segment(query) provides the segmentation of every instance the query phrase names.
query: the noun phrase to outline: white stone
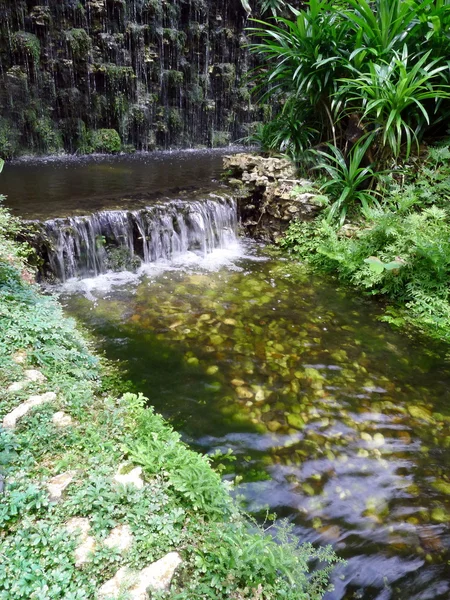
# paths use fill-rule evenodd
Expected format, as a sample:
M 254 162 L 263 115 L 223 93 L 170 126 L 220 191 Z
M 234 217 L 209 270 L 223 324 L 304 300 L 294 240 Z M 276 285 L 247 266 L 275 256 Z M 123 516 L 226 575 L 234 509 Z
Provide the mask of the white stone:
M 131 594 L 132 598 L 137 600 L 138 596 L 133 596 L 133 592 L 144 591 L 148 588 L 151 588 L 157 590 L 167 590 L 169 587 L 176 569 L 182 562 L 180 555 L 176 552 L 171 552 L 159 560 L 142 570 L 139 574 L 139 580 L 137 585 L 131 589 Z
M 23 364 L 26 360 L 27 356 L 25 352 L 23 351 L 17 351 L 13 356 L 13 361 L 17 364 Z
M 110 532 L 109 536 L 105 539 L 104 543 L 107 547 L 111 548 L 115 547 L 122 553 L 126 552 L 131 546 L 133 539 L 130 527 L 127 525 L 121 525 L 116 527 Z
M 99 600 L 104 599 L 102 598 L 113 599 L 118 598 L 123 591 L 131 586 L 136 581 L 137 573 L 132 571 L 128 567 L 123 567 L 119 569 L 114 577 L 103 584 L 99 590 L 97 596 Z
M 69 533 L 74 533 L 79 532 L 81 543 L 75 550 L 75 563 L 76 567 L 80 568 L 87 562 L 91 553 L 94 552 L 96 545 L 96 541 L 94 537 L 88 535 L 91 527 L 89 520 L 86 518 L 76 517 L 69 520 L 66 524 L 66 528 Z
M 46 377 L 38 370 L 32 369 L 28 369 L 30 370 L 25 370 L 24 374 L 27 379 L 33 382 L 42 382 L 46 380 Z
M 47 489 L 50 495 L 50 500 L 56 501 L 60 499 L 64 491 L 70 484 L 73 481 L 75 474 L 74 472 L 67 472 L 54 477 L 47 484 Z
M 142 478 L 142 467 L 137 467 L 128 472 L 122 473 L 123 470 L 129 468 L 129 465 L 125 464 L 120 465 L 116 474 L 112 480 L 117 483 L 124 485 L 132 485 L 141 490 L 144 486 L 144 482 Z
M 72 425 L 72 420 L 71 416 L 63 412 L 64 411 L 59 411 L 54 414 L 52 418 L 52 423 L 57 427 L 66 427 Z
M 75 566 L 79 568 L 83 566 L 89 559 L 89 555 L 95 551 L 96 543 L 95 537 L 88 536 L 83 540 L 82 544 L 75 549 Z
M 44 403 L 56 400 L 57 395 L 53 392 L 48 392 L 42 395 L 30 396 L 27 401 L 26 401 L 21 404 L 16 408 L 5 416 L 3 420 L 3 427 L 5 428 L 14 429 L 16 426 L 17 420 L 25 415 L 33 408 Z
M 88 518 L 76 517 L 70 519 L 66 524 L 66 528 L 69 533 L 75 533 L 76 531 L 80 531 L 83 538 L 87 537 L 89 531 L 91 527 L 90 523 Z
M 134 572 L 126 567 L 122 567 L 112 579 L 103 584 L 98 593 L 98 599 L 109 598 L 118 598 L 122 592 L 126 589 L 130 600 L 148 600 L 147 589 L 160 590 L 168 590 L 175 571 L 182 562 L 180 555 L 176 552 L 171 552 L 161 559 L 150 565 L 139 572 Z
M 8 392 L 16 392 L 20 391 L 26 386 L 27 382 L 25 381 L 19 381 L 11 384 L 7 389 Z

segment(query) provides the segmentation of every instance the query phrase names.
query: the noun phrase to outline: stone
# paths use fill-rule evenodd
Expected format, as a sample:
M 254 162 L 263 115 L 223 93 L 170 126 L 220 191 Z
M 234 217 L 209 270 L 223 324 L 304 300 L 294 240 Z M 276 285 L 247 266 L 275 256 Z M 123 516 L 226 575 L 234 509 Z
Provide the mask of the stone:
M 142 476 L 142 467 L 137 467 L 127 472 L 122 472 L 130 467 L 126 463 L 119 466 L 118 470 L 113 479 L 113 481 L 122 485 L 131 485 L 141 490 L 144 486 L 144 482 Z
M 24 372 L 25 376 L 29 381 L 36 382 L 44 382 L 47 378 L 38 370 L 33 369 L 29 369 Z
M 74 533 L 79 530 L 84 540 L 88 535 L 88 533 L 91 527 L 89 519 L 80 517 L 75 517 L 66 522 L 65 526 L 69 533 Z
M 305 424 L 304 420 L 300 415 L 290 413 L 292 414 L 287 415 L 287 421 L 290 426 L 296 429 L 300 430 L 304 428 Z
M 100 588 L 97 595 L 98 600 L 107 599 L 118 599 L 122 592 L 133 584 L 136 579 L 136 573 L 126 567 L 122 567 L 117 572 L 114 577 L 104 583 Z M 147 600 L 149 596 L 144 596 L 145 600 Z
M 433 420 L 432 417 L 431 412 L 425 408 L 418 406 L 409 406 L 408 411 L 412 417 L 418 419 L 430 422 Z
M 239 206 L 244 230 L 251 236 L 263 241 L 273 242 L 285 232 L 291 221 L 295 218 L 306 221 L 314 217 L 323 207 L 324 198 L 319 191 L 315 191 L 314 186 L 310 181 L 298 178 L 296 165 L 291 160 L 266 157 L 250 154 L 240 154 L 223 158 L 229 184 L 239 189 Z
M 282 426 L 278 421 L 272 420 L 273 421 L 268 421 L 267 424 L 266 424 L 269 431 L 274 432 L 278 431 Z
M 450 495 L 450 482 L 447 482 L 443 480 L 436 480 L 431 484 L 434 489 L 441 493 L 446 495 Z
M 61 498 L 64 491 L 70 484 L 73 480 L 76 473 L 72 471 L 58 475 L 53 478 L 48 482 L 46 486 L 48 491 L 50 495 L 50 500 L 57 501 Z
M 236 378 L 232 380 L 231 383 L 234 387 L 239 387 L 244 385 L 245 383 L 245 381 Z
M 66 524 L 66 528 L 69 533 L 79 533 L 81 543 L 75 550 L 75 566 L 80 569 L 89 559 L 89 555 L 95 551 L 96 545 L 96 539 L 88 534 L 91 528 L 90 521 L 86 518 L 75 517 L 69 520 Z
M 15 429 L 18 420 L 24 416 L 33 408 L 42 404 L 56 400 L 57 396 L 54 392 L 48 392 L 41 395 L 31 396 L 25 401 L 4 417 L 3 422 L 3 427 L 6 429 Z
M 72 425 L 72 420 L 71 416 L 67 414 L 62 411 L 59 411 L 54 414 L 52 418 L 52 423 L 57 427 L 61 428 L 66 427 Z
M 150 565 L 139 572 L 133 571 L 125 566 L 119 569 L 114 577 L 102 585 L 98 593 L 98 600 L 113 598 L 118 598 L 123 591 L 127 590 L 127 597 L 131 600 L 148 600 L 147 589 L 155 590 L 168 590 L 172 579 L 176 569 L 182 562 L 180 555 L 176 552 L 171 552 L 161 559 Z
M 130 527 L 126 524 L 115 527 L 110 533 L 109 536 L 105 539 L 104 543 L 107 547 L 111 548 L 115 547 L 122 553 L 126 552 L 131 546 L 133 539 Z
M 240 386 L 236 388 L 236 390 L 237 394 L 240 399 L 248 399 L 253 398 L 254 395 L 251 390 L 245 387 Z
M 446 523 L 450 521 L 450 514 L 447 513 L 444 508 L 440 507 L 437 507 L 432 510 L 431 517 L 433 521 L 440 523 Z
M 27 356 L 26 352 L 24 351 L 17 351 L 13 356 L 13 361 L 17 364 L 23 364 L 26 362 Z
M 12 393 L 20 391 L 26 386 L 27 382 L 25 381 L 19 381 L 11 384 L 7 389 L 8 392 Z
M 83 541 L 81 545 L 76 548 L 75 553 L 75 565 L 78 569 L 89 561 L 89 555 L 95 551 L 96 545 L 96 540 L 91 536 L 87 536 Z

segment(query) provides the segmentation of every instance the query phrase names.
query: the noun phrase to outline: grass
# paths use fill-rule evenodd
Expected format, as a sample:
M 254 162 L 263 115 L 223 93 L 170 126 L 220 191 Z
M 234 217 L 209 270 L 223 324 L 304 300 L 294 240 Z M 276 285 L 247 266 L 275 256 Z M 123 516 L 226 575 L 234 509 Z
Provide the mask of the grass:
M 21 392 L 4 392 L 0 408 L 0 419 L 30 395 L 54 390 L 57 400 L 40 406 L 21 418 L 15 430 L 0 429 L 0 471 L 5 487 L 0 506 L 0 599 L 77 600 L 95 598 L 99 588 L 123 566 L 140 569 L 176 549 L 184 559 L 168 592 L 154 593 L 151 598 L 192 599 L 320 599 L 328 585 L 328 574 L 337 560 L 330 548 L 316 550 L 310 545 L 300 545 L 285 524 L 273 528 L 278 534 L 278 541 L 243 515 L 231 497 L 229 488 L 211 466 L 211 459 L 190 450 L 166 421 L 148 407 L 149 401 L 140 395 L 120 392 L 121 385 L 114 370 L 94 357 L 72 320 L 65 318 L 59 305 L 31 283 L 26 264 L 28 249 L 13 241 L 21 225 L 0 208 L 0 383 L 5 391 L 12 382 L 22 380 L 26 369 L 37 368 L 46 376 L 46 382 L 29 382 Z M 72 517 L 88 517 L 96 546 L 84 568 L 76 568 L 74 551 L 79 542 L 75 533 L 68 534 L 64 524 Z M 146 484 L 142 489 L 114 485 L 112 479 L 121 462 L 131 466 L 142 465 Z M 123 555 L 103 543 L 112 528 L 127 523 L 134 537 L 130 550 Z M 59 503 L 51 501 L 45 485 L 53 476 L 73 470 L 74 478 Z M 51 420 L 55 412 L 61 410 L 72 417 L 72 425 L 59 429 Z M 310 571 L 311 561 L 324 567 Z

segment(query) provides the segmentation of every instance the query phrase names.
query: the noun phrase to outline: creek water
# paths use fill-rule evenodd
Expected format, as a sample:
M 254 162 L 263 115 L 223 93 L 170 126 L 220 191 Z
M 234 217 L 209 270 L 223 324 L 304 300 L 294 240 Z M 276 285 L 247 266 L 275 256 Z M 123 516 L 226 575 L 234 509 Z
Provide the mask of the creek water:
M 314 275 L 251 241 L 237 239 L 232 221 L 215 221 L 215 231 L 224 230 L 209 246 L 189 242 L 182 247 L 173 243 L 170 251 L 159 257 L 147 257 L 136 273 L 104 273 L 96 277 L 69 280 L 59 288 L 64 307 L 95 335 L 99 350 L 118 362 L 131 386 L 145 394 L 158 411 L 165 415 L 195 448 L 207 452 L 232 449 L 236 458 L 226 476 L 243 478 L 236 491 L 243 495 L 248 510 L 262 519 L 267 509 L 291 521 L 300 540 L 332 545 L 349 562 L 337 570 L 327 600 L 449 600 L 450 594 L 450 368 L 442 348 L 405 336 L 379 321 L 380 305 L 340 288 L 335 282 Z M 193 220 L 207 236 L 206 215 L 185 197 L 180 200 L 196 216 L 184 222 L 190 231 Z M 170 239 L 179 239 L 181 228 L 169 229 Z M 60 204 L 65 205 L 64 185 L 59 182 Z M 19 167 L 24 182 L 29 176 L 28 166 Z M 204 164 L 201 177 L 216 175 Z M 10 193 L 9 203 L 20 205 L 20 198 Z M 108 188 L 108 173 L 99 185 Z M 52 204 L 48 216 L 55 217 Z M 215 202 L 209 195 L 203 202 Z M 38 211 L 45 213 L 45 201 Z M 68 162 L 64 172 L 72 172 Z

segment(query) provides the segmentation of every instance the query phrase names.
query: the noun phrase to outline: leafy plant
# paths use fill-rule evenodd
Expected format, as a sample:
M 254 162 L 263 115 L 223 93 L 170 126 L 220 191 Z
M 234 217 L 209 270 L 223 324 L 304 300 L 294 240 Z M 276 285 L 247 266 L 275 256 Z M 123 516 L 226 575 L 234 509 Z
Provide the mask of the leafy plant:
M 296 11 L 296 17 L 294 21 L 281 17 L 275 17 L 272 23 L 255 20 L 259 27 L 249 28 L 250 34 L 259 39 L 250 45 L 251 52 L 257 55 L 264 65 L 264 69 L 256 72 L 253 78 L 262 92 L 262 100 L 269 98 L 273 100 L 284 95 L 295 97 L 299 101 L 306 99 L 310 108 L 315 110 L 321 119 L 322 125 L 330 135 L 334 134 L 335 124 L 331 111 L 331 99 L 336 89 L 336 80 L 343 75 L 342 60 L 345 54 L 347 29 L 347 24 L 338 11 L 333 11 L 331 3 L 325 0 L 310 0 L 306 10 Z
M 310 223 L 295 223 L 291 225 L 281 245 L 295 256 L 307 261 L 320 270 L 335 274 L 343 281 L 371 294 L 384 296 L 393 303 L 394 309 L 385 317 L 393 322 L 411 323 L 422 328 L 431 335 L 450 340 L 449 324 L 450 320 L 450 221 L 448 209 L 448 199 L 450 195 L 450 170 L 445 149 L 432 151 L 429 159 L 418 173 L 415 168 L 410 171 L 403 187 L 397 183 L 386 186 L 385 198 L 382 206 L 374 204 L 365 211 L 365 219 L 346 236 L 347 230 L 336 231 L 327 221 L 320 220 Z M 436 160 L 437 167 L 431 167 Z
M 371 166 L 362 166 L 373 139 L 372 134 L 356 144 L 351 150 L 347 159 L 340 149 L 328 143 L 329 152 L 317 151 L 318 155 L 324 158 L 315 168 L 324 170 L 329 175 L 329 179 L 323 183 L 320 189 L 327 192 L 334 199 L 328 213 L 328 217 L 330 221 L 337 219 L 342 226 L 348 213 L 358 202 L 364 213 L 373 205 L 377 203 L 374 191 L 369 189 L 375 177 L 381 175 L 374 172 Z
M 434 85 L 435 81 L 447 67 L 438 65 L 438 60 L 431 60 L 429 51 L 413 65 L 409 65 L 410 59 L 406 45 L 401 55 L 395 54 L 389 63 L 383 61 L 369 63 L 367 74 L 354 71 L 354 77 L 341 79 L 343 85 L 338 94 L 340 104 L 345 104 L 345 112 L 349 113 L 362 112 L 361 122 L 368 124 L 381 135 L 381 151 L 388 146 L 394 158 L 399 159 L 403 141 L 406 141 L 406 159 L 410 154 L 413 139 L 418 144 L 420 133 L 423 133 L 424 124 L 429 125 L 430 118 L 424 101 L 431 99 L 436 100 L 450 97 L 448 90 L 440 85 Z

